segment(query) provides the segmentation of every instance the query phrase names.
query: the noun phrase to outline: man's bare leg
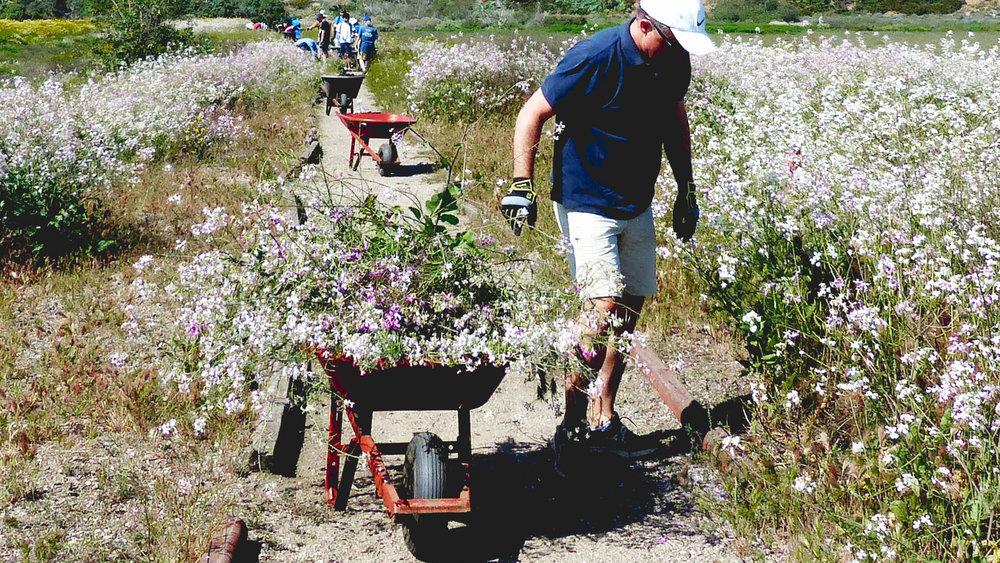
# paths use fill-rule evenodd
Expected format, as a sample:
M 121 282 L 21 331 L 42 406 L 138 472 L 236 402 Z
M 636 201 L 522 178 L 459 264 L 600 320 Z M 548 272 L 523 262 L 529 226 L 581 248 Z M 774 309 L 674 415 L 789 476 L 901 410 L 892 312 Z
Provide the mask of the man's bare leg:
M 619 343 L 614 342 L 612 346 L 603 350 L 603 360 L 596 375 L 599 383 L 597 396 L 591 400 L 592 414 L 595 428 L 605 423 L 611 421 L 614 415 L 614 406 L 621 379 L 625 370 L 627 356 L 618 349 Z M 612 327 L 611 332 L 616 340 L 626 333 L 632 333 L 635 329 L 638 318 L 644 303 L 644 297 L 625 295 L 622 299 L 616 300 L 610 314 L 619 320 L 617 326 Z
M 573 372 L 566 374 L 565 391 L 566 405 L 563 424 L 568 427 L 583 424 L 587 418 L 588 402 L 592 409 L 594 427 L 608 421 L 613 417 L 615 399 L 625 367 L 625 357 L 613 346 L 609 350 L 602 342 L 595 346 L 594 355 L 585 362 L 594 371 L 598 381 L 598 392 L 595 397 L 589 398 L 586 391 L 588 386 L 587 381 L 580 373 Z M 627 295 L 623 298 L 599 298 L 591 300 L 591 306 L 601 315 L 595 330 L 585 332 L 584 336 L 601 337 L 609 334 L 616 338 L 627 332 L 634 331 L 638 317 L 644 303 L 644 297 Z M 612 327 L 609 316 L 613 316 L 620 320 L 618 326 Z M 587 322 L 581 318 L 581 323 Z

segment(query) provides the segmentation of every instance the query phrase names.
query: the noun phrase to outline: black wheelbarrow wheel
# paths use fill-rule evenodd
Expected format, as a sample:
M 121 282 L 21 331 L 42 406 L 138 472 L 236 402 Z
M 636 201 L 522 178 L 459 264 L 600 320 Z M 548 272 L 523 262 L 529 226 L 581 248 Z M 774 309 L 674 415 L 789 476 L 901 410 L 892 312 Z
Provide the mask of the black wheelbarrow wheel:
M 379 174 L 382 176 L 386 176 L 390 175 L 392 167 L 398 162 L 398 152 L 395 144 L 390 141 L 381 145 L 378 150 L 379 161 L 378 166 Z
M 439 437 L 432 433 L 415 433 L 408 445 L 403 468 L 403 484 L 414 499 L 432 499 L 445 498 L 447 489 L 447 447 Z M 427 515 L 414 515 L 405 520 L 404 538 L 407 548 L 417 558 L 425 561 L 437 559 L 443 549 L 442 540 L 447 531 L 447 519 L 442 516 L 429 514 Z
M 350 108 L 349 109 L 349 104 L 350 100 L 346 93 L 340 93 L 338 98 L 339 110 L 342 113 L 348 113 Z

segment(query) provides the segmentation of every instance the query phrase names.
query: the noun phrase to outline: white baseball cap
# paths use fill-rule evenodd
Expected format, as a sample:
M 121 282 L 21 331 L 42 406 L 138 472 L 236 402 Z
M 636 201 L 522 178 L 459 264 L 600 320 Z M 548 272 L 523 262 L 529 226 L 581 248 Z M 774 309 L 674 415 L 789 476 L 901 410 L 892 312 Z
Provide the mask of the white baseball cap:
M 704 55 L 716 50 L 716 46 L 707 34 L 706 27 L 706 13 L 701 0 L 641 0 L 639 6 L 651 18 L 668 27 L 684 49 L 694 55 Z

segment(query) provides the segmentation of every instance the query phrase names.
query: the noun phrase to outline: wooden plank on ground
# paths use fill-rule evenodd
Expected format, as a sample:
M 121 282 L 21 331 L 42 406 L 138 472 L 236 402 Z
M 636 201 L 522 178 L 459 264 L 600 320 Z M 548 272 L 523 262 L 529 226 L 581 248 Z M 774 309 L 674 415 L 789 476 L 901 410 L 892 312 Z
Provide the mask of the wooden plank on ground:
M 207 551 L 198 562 L 201 563 L 231 563 L 240 556 L 240 549 L 247 541 L 247 529 L 245 524 L 241 519 L 234 517 L 229 517 L 225 522 L 222 532 L 212 538 Z
M 654 353 L 640 344 L 635 344 L 630 352 L 636 359 L 640 370 L 683 427 L 689 428 L 699 436 L 703 436 L 709 431 L 709 418 L 707 410 L 693 397 L 668 366 Z
M 297 457 L 295 445 L 290 443 L 301 436 L 305 418 L 302 410 L 305 400 L 302 382 L 292 380 L 290 376 L 284 375 L 276 368 L 263 377 L 262 386 L 266 400 L 251 441 L 249 459 L 251 470 L 285 474 L 294 473 L 294 468 L 286 465 L 293 462 L 292 457 Z

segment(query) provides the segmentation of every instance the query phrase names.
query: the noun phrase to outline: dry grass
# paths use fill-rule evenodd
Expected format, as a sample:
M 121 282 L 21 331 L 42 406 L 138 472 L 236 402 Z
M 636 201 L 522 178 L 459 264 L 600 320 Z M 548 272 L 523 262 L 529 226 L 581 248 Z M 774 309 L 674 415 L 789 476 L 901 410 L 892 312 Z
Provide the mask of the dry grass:
M 156 349 L 126 350 L 122 305 L 135 274 L 132 265 L 140 255 L 154 254 L 164 282 L 176 273 L 176 265 L 192 255 L 197 249 L 174 250 L 175 239 L 190 237 L 190 225 L 202 221 L 201 208 L 223 206 L 233 210 L 256 194 L 255 187 L 263 179 L 272 179 L 295 159 L 310 124 L 310 90 L 302 89 L 255 112 L 245 111 L 246 123 L 254 133 L 232 145 L 211 150 L 202 159 L 175 154 L 168 163 L 152 164 L 136 186 L 118 192 L 108 203 L 112 227 L 125 235 L 123 248 L 114 257 L 85 257 L 42 268 L 6 265 L 6 277 L 0 280 L 0 517 L 7 518 L 27 502 L 33 511 L 60 513 L 59 492 L 48 491 L 53 475 L 42 467 L 54 459 L 64 459 L 73 448 L 94 448 L 95 444 L 128 443 L 134 454 L 109 455 L 103 465 L 87 464 L 76 472 L 86 475 L 97 496 L 93 517 L 110 504 L 142 508 L 130 515 L 112 514 L 102 525 L 122 527 L 121 545 L 102 548 L 99 534 L 73 539 L 78 527 L 89 525 L 78 511 L 67 520 L 11 517 L 20 522 L 0 543 L 0 559 L 5 559 L 5 541 L 27 560 L 64 559 L 70 555 L 103 558 L 191 559 L 196 556 L 224 505 L 224 494 L 189 470 L 219 456 L 220 447 L 235 451 L 248 437 L 249 417 L 208 421 L 213 443 L 196 442 L 183 448 L 160 438 L 147 438 L 163 421 L 194 409 L 194 397 L 161 385 L 158 371 L 150 364 Z M 124 368 L 112 367 L 109 356 L 127 351 L 130 360 Z M 177 485 L 184 474 L 198 482 L 198 486 Z M 168 196 L 181 194 L 181 204 L 168 204 Z M 191 429 L 180 426 L 177 432 L 192 436 Z M 161 471 L 168 464 L 175 471 Z

